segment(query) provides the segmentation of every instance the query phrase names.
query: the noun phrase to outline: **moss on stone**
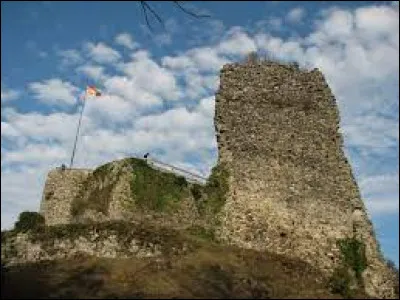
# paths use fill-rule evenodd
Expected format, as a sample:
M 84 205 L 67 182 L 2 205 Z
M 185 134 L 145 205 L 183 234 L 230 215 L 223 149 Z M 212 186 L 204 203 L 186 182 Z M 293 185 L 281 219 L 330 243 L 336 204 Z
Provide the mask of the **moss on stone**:
M 366 269 L 367 265 L 367 261 L 365 251 L 365 244 L 353 237 L 354 238 L 348 238 L 337 241 L 341 251 L 343 263 L 354 271 L 356 277 L 360 284 L 362 283 L 362 272 Z
M 110 201 L 112 192 L 115 186 L 118 181 L 122 170 L 120 170 L 116 173 L 114 178 L 111 178 L 111 172 L 113 168 L 113 163 L 108 163 L 101 166 L 94 170 L 92 174 L 88 176 L 81 189 L 77 196 L 73 199 L 71 206 L 71 215 L 75 217 L 84 213 L 85 211 L 90 209 L 108 215 Z M 88 196 L 86 194 L 89 189 L 92 189 Z M 107 181 L 108 179 L 108 184 L 102 184 Z
M 197 199 L 196 204 L 200 214 L 207 214 L 216 215 L 221 209 L 225 204 L 227 195 L 229 188 L 229 173 L 227 168 L 225 164 L 219 164 L 214 167 L 208 180 L 206 185 L 203 189 L 202 197 Z
M 133 158 L 132 157 L 129 161 L 132 167 L 131 191 L 132 195 L 132 199 L 136 206 L 146 209 L 154 210 L 160 212 L 164 212 L 173 211 L 177 209 L 181 201 L 189 196 L 189 193 L 187 188 L 188 184 L 185 178 L 171 173 L 163 172 L 154 169 L 147 165 L 145 161 Z

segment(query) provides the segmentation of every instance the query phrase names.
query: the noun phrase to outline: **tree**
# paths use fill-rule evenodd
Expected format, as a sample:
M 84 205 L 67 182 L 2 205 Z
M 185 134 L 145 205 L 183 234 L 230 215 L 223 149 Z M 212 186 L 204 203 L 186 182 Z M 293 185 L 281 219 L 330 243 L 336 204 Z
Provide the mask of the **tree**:
M 149 1 L 139 1 L 140 4 L 145 18 L 146 23 L 151 32 L 152 30 L 153 32 L 151 25 L 149 21 L 149 14 L 153 15 L 160 24 L 164 26 L 164 22 L 163 20 L 157 12 L 152 8 L 148 2 Z M 210 17 L 210 15 L 197 13 L 186 8 L 179 3 L 181 1 L 173 1 L 174 6 L 184 13 L 192 17 L 197 18 L 197 19 Z

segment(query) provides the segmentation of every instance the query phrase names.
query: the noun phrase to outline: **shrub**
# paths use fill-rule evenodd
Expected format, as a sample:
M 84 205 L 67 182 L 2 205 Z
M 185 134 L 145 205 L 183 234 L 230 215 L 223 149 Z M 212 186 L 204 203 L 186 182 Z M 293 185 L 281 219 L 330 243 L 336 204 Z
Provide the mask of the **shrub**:
M 204 210 L 212 213 L 213 214 L 217 214 L 221 209 L 224 205 L 226 201 L 226 195 L 229 189 L 229 182 L 228 184 L 229 173 L 227 168 L 223 163 L 214 167 L 209 178 L 206 186 L 205 187 L 205 192 L 207 196 L 205 200 L 201 203 L 200 207 L 200 212 L 204 212 Z
M 336 268 L 329 282 L 329 287 L 332 293 L 339 294 L 346 298 L 351 298 L 353 293 L 350 287 L 351 285 L 351 276 L 347 268 L 343 266 Z
M 191 192 L 194 199 L 196 201 L 200 200 L 202 196 L 201 188 L 198 184 L 194 184 L 191 188 Z
M 393 261 L 389 259 L 386 259 L 386 263 L 388 267 L 392 273 L 393 275 L 394 289 L 397 299 L 399 296 L 399 269 L 398 269 Z
M 15 224 L 15 230 L 21 232 L 25 232 L 31 230 L 37 230 L 43 228 L 45 224 L 45 220 L 43 216 L 37 212 L 33 212 L 25 211 L 20 214 L 18 220 Z
M 135 159 L 131 159 L 130 163 L 133 171 L 131 182 L 132 200 L 138 207 L 145 208 L 161 212 L 162 211 L 175 211 L 179 206 L 179 202 L 187 197 L 188 192 L 187 188 L 187 182 L 185 177 L 166 172 L 161 172 L 152 168 L 140 160 Z
M 177 176 L 175 179 L 175 183 L 179 186 L 182 187 L 186 187 L 187 185 L 187 181 L 185 177 L 181 176 Z
M 356 277 L 360 284 L 362 284 L 362 272 L 367 268 L 367 262 L 365 252 L 365 247 L 364 243 L 354 238 L 348 238 L 339 241 L 339 245 L 343 258 L 343 262 L 355 272 Z

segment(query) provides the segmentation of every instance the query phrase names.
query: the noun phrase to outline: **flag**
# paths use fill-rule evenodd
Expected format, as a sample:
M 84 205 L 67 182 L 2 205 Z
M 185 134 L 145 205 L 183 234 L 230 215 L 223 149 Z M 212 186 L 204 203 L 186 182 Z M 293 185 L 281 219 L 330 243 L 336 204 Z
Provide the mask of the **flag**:
M 92 86 L 87 86 L 86 91 L 86 95 L 91 96 L 96 96 L 94 97 L 101 96 L 101 93 L 96 87 Z

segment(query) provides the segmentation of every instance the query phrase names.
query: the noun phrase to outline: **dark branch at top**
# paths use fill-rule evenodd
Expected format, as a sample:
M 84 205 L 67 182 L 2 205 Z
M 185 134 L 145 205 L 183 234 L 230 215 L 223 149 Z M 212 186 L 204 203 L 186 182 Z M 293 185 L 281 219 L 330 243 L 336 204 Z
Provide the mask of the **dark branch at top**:
M 156 18 L 159 23 L 163 25 L 164 29 L 165 28 L 163 19 L 160 16 L 149 4 L 148 1 L 139 1 L 141 5 L 145 18 L 146 23 L 151 32 L 152 31 L 153 31 L 149 21 L 148 15 L 148 11 Z M 182 6 L 179 2 L 180 1 L 173 1 L 174 4 L 182 11 L 186 14 L 191 16 L 195 18 L 203 18 L 210 17 L 210 15 L 204 14 L 199 14 L 189 10 Z

